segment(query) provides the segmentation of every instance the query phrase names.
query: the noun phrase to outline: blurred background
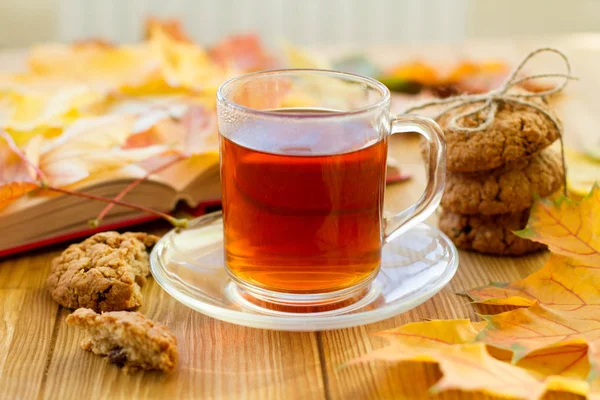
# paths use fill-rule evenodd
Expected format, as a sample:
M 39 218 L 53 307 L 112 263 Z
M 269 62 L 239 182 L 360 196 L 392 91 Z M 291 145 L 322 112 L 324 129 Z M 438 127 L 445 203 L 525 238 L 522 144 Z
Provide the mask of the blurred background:
M 337 0 L 8 0 L 0 0 L 0 48 L 17 48 L 40 42 L 77 40 L 92 37 L 100 37 L 119 42 L 133 42 L 140 38 L 145 16 L 179 17 L 192 36 L 200 42 L 209 44 L 229 33 L 258 32 L 268 44 L 282 37 L 305 46 L 356 45 L 432 42 L 459 42 L 467 39 L 484 37 L 529 36 L 575 32 L 589 32 L 600 31 L 600 0 Z

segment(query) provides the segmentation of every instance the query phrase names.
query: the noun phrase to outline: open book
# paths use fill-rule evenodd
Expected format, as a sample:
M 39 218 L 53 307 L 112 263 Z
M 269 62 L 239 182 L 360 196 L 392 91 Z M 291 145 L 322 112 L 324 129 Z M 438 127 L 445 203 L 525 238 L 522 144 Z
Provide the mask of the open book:
M 94 220 L 105 207 L 106 203 L 69 195 L 39 194 L 25 196 L 12 203 L 0 212 L 0 226 L 2 230 L 0 237 L 0 256 L 11 254 L 67 240 L 90 235 L 95 232 L 124 227 L 157 218 L 144 212 L 116 205 L 106 216 L 98 228 L 90 228 L 89 221 Z M 200 159 L 183 160 L 161 172 L 150 176 L 125 195 L 123 201 L 165 212 L 173 211 L 179 202 L 193 209 L 193 214 L 201 214 L 205 205 L 215 205 L 220 203 L 220 190 L 218 154 L 206 154 Z M 128 165 L 122 169 L 79 182 L 68 189 L 109 198 L 113 198 L 134 181 L 145 176 L 146 171 L 135 165 Z

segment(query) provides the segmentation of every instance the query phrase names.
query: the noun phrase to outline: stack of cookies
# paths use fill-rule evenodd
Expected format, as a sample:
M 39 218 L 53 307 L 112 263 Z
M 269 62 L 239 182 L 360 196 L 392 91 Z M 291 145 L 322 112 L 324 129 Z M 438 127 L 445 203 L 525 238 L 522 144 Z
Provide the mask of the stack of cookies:
M 448 154 L 446 187 L 442 203 L 443 210 L 439 220 L 440 229 L 449 236 L 459 248 L 490 254 L 503 255 L 519 255 L 533 252 L 545 248 L 541 244 L 517 237 L 512 232 L 525 227 L 535 196 L 545 197 L 559 190 L 562 186 L 564 172 L 559 154 L 548 147 L 559 138 L 560 132 L 549 118 L 534 108 L 504 103 L 498 103 L 498 110 L 492 123 L 487 129 L 469 133 L 451 129 L 449 125 L 452 118 L 467 111 L 471 106 L 463 106 L 439 118 L 438 122 L 445 132 Z M 487 113 L 483 111 L 459 121 L 461 127 L 477 127 L 486 121 Z M 542 99 L 530 98 L 529 100 L 551 113 L 547 105 Z

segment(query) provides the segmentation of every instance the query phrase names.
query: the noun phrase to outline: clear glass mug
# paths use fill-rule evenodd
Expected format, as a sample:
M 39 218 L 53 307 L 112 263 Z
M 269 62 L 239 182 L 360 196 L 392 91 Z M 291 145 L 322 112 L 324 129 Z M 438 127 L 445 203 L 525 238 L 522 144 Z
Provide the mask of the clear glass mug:
M 217 108 L 220 142 L 225 261 L 229 276 L 245 291 L 258 299 L 285 305 L 329 304 L 350 298 L 366 288 L 378 273 L 382 246 L 430 216 L 439 205 L 445 182 L 445 144 L 442 131 L 434 121 L 418 115 L 390 115 L 390 92 L 382 83 L 366 77 L 328 70 L 278 70 L 253 73 L 229 80 L 220 87 L 217 94 Z M 387 141 L 390 134 L 416 132 L 425 138 L 429 145 L 426 188 L 420 199 L 407 209 L 390 218 L 382 217 L 386 174 Z

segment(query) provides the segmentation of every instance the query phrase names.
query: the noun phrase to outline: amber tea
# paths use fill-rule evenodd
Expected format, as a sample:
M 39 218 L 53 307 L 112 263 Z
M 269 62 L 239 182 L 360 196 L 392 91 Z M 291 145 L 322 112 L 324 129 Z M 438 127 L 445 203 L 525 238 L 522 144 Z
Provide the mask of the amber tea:
M 267 125 L 255 124 L 252 129 L 232 138 L 221 137 L 221 170 L 225 235 L 226 263 L 230 273 L 236 278 L 266 290 L 290 293 L 319 293 L 335 291 L 352 287 L 375 274 L 379 267 L 383 237 L 382 216 L 387 148 L 387 140 L 366 123 L 342 122 L 330 132 L 324 132 L 308 121 L 293 133 L 294 140 L 281 140 L 282 133 Z M 296 119 L 316 113 L 323 114 L 324 110 L 285 110 L 286 114 L 294 113 Z

